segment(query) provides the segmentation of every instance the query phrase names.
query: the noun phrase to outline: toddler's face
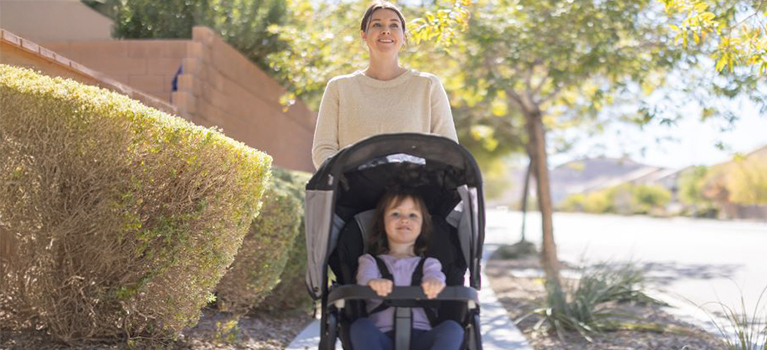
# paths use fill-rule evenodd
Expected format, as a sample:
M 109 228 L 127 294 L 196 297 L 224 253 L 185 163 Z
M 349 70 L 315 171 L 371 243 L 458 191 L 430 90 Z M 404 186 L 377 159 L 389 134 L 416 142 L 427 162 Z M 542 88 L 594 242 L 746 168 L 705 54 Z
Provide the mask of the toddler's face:
M 414 244 L 421 232 L 423 216 L 417 205 L 411 198 L 407 197 L 398 205 L 387 208 L 384 213 L 384 220 L 387 237 L 390 243 L 407 244 Z

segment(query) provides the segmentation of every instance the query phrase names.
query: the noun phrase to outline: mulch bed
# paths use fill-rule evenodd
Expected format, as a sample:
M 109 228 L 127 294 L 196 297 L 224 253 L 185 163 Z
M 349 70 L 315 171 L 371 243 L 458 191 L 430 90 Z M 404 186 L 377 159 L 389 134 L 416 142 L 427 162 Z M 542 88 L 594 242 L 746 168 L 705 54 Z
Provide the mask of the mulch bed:
M 533 315 L 524 319 L 518 326 L 532 346 L 537 350 L 667 350 L 720 350 L 726 347 L 720 340 L 690 324 L 681 321 L 663 311 L 662 307 L 655 305 L 629 305 L 619 304 L 615 306 L 623 313 L 635 316 L 638 322 L 664 325 L 664 331 L 628 331 L 624 330 L 605 333 L 594 337 L 592 343 L 586 340 L 576 332 L 564 332 L 562 340 L 553 332 L 543 334 L 534 330 L 535 324 L 540 320 L 540 316 Z M 495 256 L 489 260 L 485 270 L 491 286 L 512 320 L 517 320 L 540 306 L 539 301 L 545 297 L 545 289 L 542 278 L 532 277 L 519 277 L 527 274 L 521 272 L 540 268 L 539 258 L 530 256 L 511 260 L 502 260 Z

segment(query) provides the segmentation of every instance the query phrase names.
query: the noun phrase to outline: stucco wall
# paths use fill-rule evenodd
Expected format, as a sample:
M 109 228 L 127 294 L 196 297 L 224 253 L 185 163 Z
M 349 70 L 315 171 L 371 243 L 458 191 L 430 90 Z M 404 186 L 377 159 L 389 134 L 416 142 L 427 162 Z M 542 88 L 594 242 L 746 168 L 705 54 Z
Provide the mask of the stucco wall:
M 0 29 L 0 63 L 30 68 L 40 71 L 45 75 L 69 78 L 85 84 L 93 85 L 115 91 L 140 101 L 146 105 L 153 107 L 171 114 L 177 114 L 177 110 L 174 106 L 167 102 L 117 81 L 102 73 L 94 70 L 58 52 L 53 51 L 25 38 L 23 38 L 3 29 Z
M 276 165 L 287 168 L 309 171 L 314 171 L 311 159 L 311 146 L 317 113 L 312 112 L 303 103 L 298 102 L 285 112 L 278 99 L 287 91 L 259 68 L 213 33 L 210 29 L 203 27 L 195 27 L 193 33 L 193 42 L 188 50 L 189 56 L 183 62 L 183 73 L 179 78 L 178 91 L 173 94 L 174 104 L 195 123 L 207 126 L 217 125 L 229 136 L 242 141 L 255 148 L 265 151 L 274 157 Z
M 170 102 L 173 78 L 183 60 L 188 54 L 187 49 L 192 42 L 188 40 L 108 40 L 106 41 L 74 41 L 42 42 L 41 45 L 55 52 L 59 53 L 92 69 L 101 72 L 122 83 L 166 101 Z
M 89 68 L 102 73 L 124 84 L 172 104 L 178 111 L 179 115 L 199 125 L 220 127 L 226 135 L 271 155 L 275 165 L 289 169 L 314 171 L 311 159 L 311 143 L 317 115 L 299 101 L 285 112 L 278 99 L 287 91 L 264 72 L 206 27 L 195 27 L 192 40 L 127 40 L 43 42 L 41 46 L 68 57 Z M 183 66 L 183 72 L 178 77 L 177 91 L 172 92 L 172 81 L 178 69 Z

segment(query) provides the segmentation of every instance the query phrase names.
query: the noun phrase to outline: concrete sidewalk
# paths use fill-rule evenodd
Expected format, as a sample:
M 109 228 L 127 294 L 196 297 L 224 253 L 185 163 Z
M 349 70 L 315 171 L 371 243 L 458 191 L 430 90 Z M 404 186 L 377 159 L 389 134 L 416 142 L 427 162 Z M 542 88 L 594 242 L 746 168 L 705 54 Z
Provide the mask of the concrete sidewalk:
M 482 273 L 483 287 L 480 291 L 481 322 L 482 342 L 484 350 L 533 350 L 522 334 L 509 318 L 505 310 L 498 300 L 489 284 L 488 278 Z M 288 346 L 285 350 L 309 350 L 317 349 L 319 342 L 320 325 L 317 319 L 308 325 Z M 490 256 L 499 245 L 490 244 L 485 246 L 482 263 L 483 267 Z M 341 350 L 340 341 L 335 348 Z

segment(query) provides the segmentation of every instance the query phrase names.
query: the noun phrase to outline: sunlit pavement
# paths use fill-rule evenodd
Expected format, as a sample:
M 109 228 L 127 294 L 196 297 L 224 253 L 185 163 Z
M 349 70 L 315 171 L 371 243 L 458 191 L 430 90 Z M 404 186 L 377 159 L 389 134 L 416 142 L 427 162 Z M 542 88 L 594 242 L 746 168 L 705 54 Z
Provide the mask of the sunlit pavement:
M 748 313 L 752 314 L 762 291 L 767 285 L 767 223 L 750 221 L 723 221 L 683 218 L 662 219 L 638 216 L 634 217 L 561 213 L 555 213 L 554 218 L 554 233 L 560 260 L 577 263 L 583 261 L 590 263 L 606 261 L 632 261 L 645 269 L 651 287 L 658 290 L 653 294 L 677 307 L 669 311 L 710 331 L 717 332 L 710 322 L 708 314 L 700 310 L 699 305 L 713 311 L 721 311 L 718 302 L 741 311 L 741 295 Z M 487 244 L 517 242 L 521 236 L 521 213 L 498 210 L 487 210 Z M 526 239 L 539 244 L 541 239 L 540 214 L 534 213 L 528 215 L 526 226 Z M 767 300 L 762 299 L 759 316 L 765 317 Z

